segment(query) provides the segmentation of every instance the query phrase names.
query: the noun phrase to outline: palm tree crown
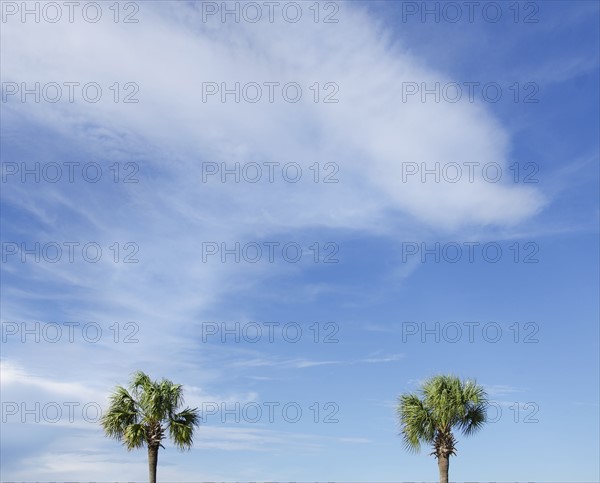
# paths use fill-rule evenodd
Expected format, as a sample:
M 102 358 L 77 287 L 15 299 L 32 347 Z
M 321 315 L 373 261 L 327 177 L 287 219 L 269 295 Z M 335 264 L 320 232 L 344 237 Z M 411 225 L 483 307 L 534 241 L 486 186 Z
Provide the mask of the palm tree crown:
M 197 408 L 186 408 L 179 411 L 184 402 L 183 395 L 183 387 L 168 380 L 153 381 L 144 373 L 139 371 L 134 374 L 128 390 L 122 386 L 117 386 L 111 395 L 108 411 L 101 417 L 101 424 L 107 436 L 123 442 L 128 450 L 147 446 L 149 455 L 150 481 L 154 482 L 156 478 L 156 468 L 158 452 L 167 431 L 171 440 L 176 447 L 181 450 L 190 449 L 193 443 L 194 428 L 199 425 L 200 417 Z
M 486 391 L 474 381 L 468 380 L 461 381 L 458 377 L 448 375 L 439 375 L 424 382 L 420 389 L 420 395 L 414 394 L 405 394 L 400 397 L 397 412 L 401 427 L 401 432 L 405 446 L 409 451 L 418 452 L 422 443 L 434 445 L 432 454 L 438 459 L 440 471 L 440 481 L 447 481 L 448 465 L 449 456 L 456 454 L 456 441 L 453 434 L 454 428 L 468 436 L 479 430 L 485 424 L 488 401 Z

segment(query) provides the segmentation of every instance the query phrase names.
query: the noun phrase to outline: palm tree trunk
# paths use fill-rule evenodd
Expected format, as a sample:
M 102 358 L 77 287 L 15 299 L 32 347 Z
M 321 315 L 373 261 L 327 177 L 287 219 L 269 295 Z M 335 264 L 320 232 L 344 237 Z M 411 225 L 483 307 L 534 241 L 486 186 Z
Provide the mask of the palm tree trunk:
M 438 460 L 438 464 L 440 479 L 440 483 L 448 483 L 449 465 L 449 457 L 444 455 L 439 455 Z
M 149 475 L 149 483 L 156 483 L 156 482 L 158 455 L 159 446 L 149 445 L 148 448 Z

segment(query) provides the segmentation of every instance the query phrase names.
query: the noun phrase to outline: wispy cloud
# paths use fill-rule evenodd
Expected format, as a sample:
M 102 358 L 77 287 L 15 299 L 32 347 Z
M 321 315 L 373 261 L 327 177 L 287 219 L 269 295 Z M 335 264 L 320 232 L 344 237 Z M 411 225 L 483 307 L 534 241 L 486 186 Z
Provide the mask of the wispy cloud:
M 402 354 L 393 354 L 389 355 L 374 356 L 357 359 L 343 360 L 324 360 L 302 359 L 284 359 L 280 357 L 255 358 L 238 360 L 230 363 L 229 365 L 235 367 L 242 367 L 246 368 L 259 367 L 272 367 L 284 369 L 295 368 L 299 369 L 331 365 L 351 365 L 365 363 L 371 364 L 376 363 L 380 363 L 395 362 L 402 359 L 405 356 Z

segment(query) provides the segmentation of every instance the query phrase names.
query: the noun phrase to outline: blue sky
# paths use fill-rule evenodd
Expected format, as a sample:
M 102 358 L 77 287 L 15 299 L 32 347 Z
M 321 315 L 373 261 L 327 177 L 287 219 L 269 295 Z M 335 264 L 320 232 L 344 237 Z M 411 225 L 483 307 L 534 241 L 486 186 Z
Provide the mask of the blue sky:
M 260 22 L 250 23 L 251 9 L 236 23 L 231 15 L 220 20 L 221 2 L 119 3 L 119 23 L 109 3 L 100 4 L 101 19 L 90 23 L 97 10 L 75 11 L 70 23 L 66 5 L 57 23 L 55 10 L 40 4 L 40 23 L 31 14 L 21 21 L 21 2 L 2 2 L 2 296 L 2 479 L 8 481 L 144 481 L 147 471 L 145 451 L 129 452 L 102 435 L 94 410 L 106 407 L 109 392 L 138 369 L 185 385 L 187 404 L 206 410 L 191 453 L 178 453 L 169 443 L 159 456 L 159 479 L 178 481 L 436 481 L 438 468 L 426 447 L 417 455 L 404 452 L 395 416 L 396 398 L 436 373 L 453 373 L 482 383 L 493 401 L 492 421 L 474 438 L 458 437 L 458 456 L 450 462 L 454 481 L 598 481 L 598 343 L 599 13 L 598 2 L 544 2 L 508 2 L 483 2 L 471 21 L 462 2 L 462 17 L 453 24 L 447 4 L 412 2 L 320 2 L 318 23 L 313 2 L 298 3 L 303 18 L 292 24 L 276 9 L 271 23 L 264 5 Z M 209 94 L 214 87 L 233 89 L 240 82 L 239 98 Z M 211 169 L 242 169 L 238 183 L 232 173 L 223 179 Z M 242 252 L 221 257 L 222 244 L 233 250 L 238 242 Z M 439 23 L 432 15 L 422 17 L 423 9 L 440 9 Z M 440 179 L 420 174 L 439 165 Z M 435 90 L 436 82 L 441 92 L 421 97 L 422 86 Z M 263 170 L 261 180 L 249 183 L 257 166 Z M 456 165 L 463 171 L 459 181 L 451 181 Z M 252 104 L 257 84 L 264 95 Z M 263 337 L 252 343 L 257 326 Z M 103 90 L 94 103 L 95 85 Z

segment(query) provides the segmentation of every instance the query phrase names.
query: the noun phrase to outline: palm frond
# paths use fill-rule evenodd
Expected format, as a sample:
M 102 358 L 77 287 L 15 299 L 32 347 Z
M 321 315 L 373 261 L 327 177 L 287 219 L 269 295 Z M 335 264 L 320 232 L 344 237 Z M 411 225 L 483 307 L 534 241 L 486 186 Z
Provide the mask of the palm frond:
M 130 384 L 130 390 L 135 397 L 139 402 L 139 397 L 152 383 L 150 377 L 142 371 L 136 371 L 133 375 Z
M 144 425 L 140 423 L 134 423 L 127 426 L 124 432 L 123 437 L 123 443 L 129 451 L 130 450 L 138 448 L 143 447 L 146 441 L 146 429 Z
M 138 422 L 140 416 L 136 402 L 128 391 L 123 386 L 117 386 L 110 398 L 110 403 L 108 409 L 101 419 L 101 424 L 107 436 L 118 440 L 122 438 L 127 427 Z
M 464 435 L 469 436 L 482 428 L 485 422 L 488 403 L 487 395 L 482 387 L 473 380 L 463 380 L 453 375 L 438 375 L 429 379 L 422 384 L 418 394 L 407 394 L 400 397 L 397 411 L 405 447 L 410 451 L 419 451 L 421 443 L 429 443 L 436 442 L 440 448 L 448 446 L 448 451 L 453 450 L 453 446 L 449 442 L 455 441 L 452 432 L 453 428 L 458 428 Z
M 180 412 L 172 415 L 169 421 L 169 434 L 172 441 L 178 449 L 190 449 L 193 443 L 193 436 L 195 427 L 199 425 L 200 419 L 200 415 L 197 408 L 186 408 Z
M 431 413 L 419 397 L 413 394 L 400 396 L 399 404 L 397 410 L 400 422 L 405 448 L 410 451 L 415 452 L 419 452 L 421 443 L 429 443 L 433 441 L 436 425 Z
M 184 401 L 183 394 L 183 386 L 166 379 L 159 381 L 152 381 L 148 375 L 141 371 L 137 371 L 132 377 L 130 385 L 130 392 L 122 386 L 117 386 L 110 398 L 109 409 L 102 418 L 101 422 L 107 436 L 122 441 L 128 450 L 141 447 L 146 444 L 163 446 L 159 443 L 164 439 L 164 428 L 168 425 L 170 438 L 179 449 L 188 449 L 192 446 L 194 429 L 199 423 L 200 417 L 197 408 L 187 408 L 178 412 Z

